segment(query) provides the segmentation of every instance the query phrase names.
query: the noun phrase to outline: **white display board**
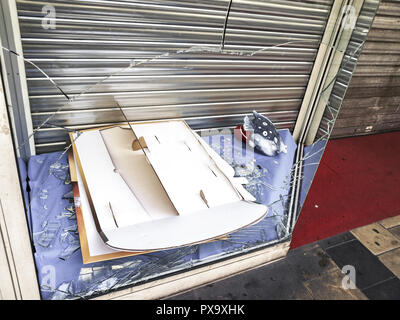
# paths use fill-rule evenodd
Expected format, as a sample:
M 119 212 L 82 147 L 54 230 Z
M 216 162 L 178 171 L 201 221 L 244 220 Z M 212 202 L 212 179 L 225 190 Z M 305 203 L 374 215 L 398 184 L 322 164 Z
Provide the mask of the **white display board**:
M 75 156 L 78 161 L 80 186 L 84 188 L 94 219 L 98 222 L 97 229 L 101 233 L 103 242 L 109 247 L 125 251 L 144 251 L 165 249 L 207 241 L 227 234 L 260 220 L 267 212 L 266 206 L 252 202 L 253 198 L 241 185 L 245 180 L 233 178 L 234 170 L 182 121 L 165 121 L 128 126 L 83 131 L 75 142 Z M 133 151 L 132 143 L 140 138 L 142 148 Z M 93 242 L 93 248 L 101 247 L 97 237 L 96 242 L 88 239 L 89 245 Z

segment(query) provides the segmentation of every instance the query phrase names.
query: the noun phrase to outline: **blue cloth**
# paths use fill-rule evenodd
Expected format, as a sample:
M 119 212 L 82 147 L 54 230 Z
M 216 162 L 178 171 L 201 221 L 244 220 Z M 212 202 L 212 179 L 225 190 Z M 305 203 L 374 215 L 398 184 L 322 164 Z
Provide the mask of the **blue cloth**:
M 270 210 L 268 216 L 256 224 L 240 230 L 229 235 L 228 239 L 192 246 L 84 265 L 81 256 L 77 226 L 72 200 L 64 196 L 72 191 L 66 154 L 59 152 L 49 153 L 31 157 L 28 162 L 28 173 L 30 188 L 30 205 L 35 252 L 35 260 L 43 299 L 59 299 L 86 298 L 96 294 L 104 293 L 115 288 L 120 288 L 131 285 L 207 262 L 214 261 L 229 254 L 239 252 L 246 248 L 256 247 L 277 239 L 281 236 L 291 173 L 296 144 L 288 130 L 279 130 L 283 140 L 288 147 L 288 152 L 271 158 L 256 152 L 254 156 L 255 162 L 249 157 L 233 156 L 242 152 L 243 147 L 232 134 L 221 135 L 203 138 L 224 158 L 238 169 L 244 164 L 254 163 L 256 169 L 248 176 L 253 183 L 249 189 L 258 201 L 269 206 Z M 222 148 L 215 144 L 216 139 L 222 142 Z M 223 152 L 231 153 L 231 157 Z
M 304 154 L 303 159 L 304 157 L 303 168 L 303 176 L 301 184 L 300 194 L 299 201 L 299 209 L 300 211 L 305 201 L 307 195 L 310 188 L 317 169 L 327 142 L 328 140 L 324 139 L 316 142 L 315 143 L 304 148 Z

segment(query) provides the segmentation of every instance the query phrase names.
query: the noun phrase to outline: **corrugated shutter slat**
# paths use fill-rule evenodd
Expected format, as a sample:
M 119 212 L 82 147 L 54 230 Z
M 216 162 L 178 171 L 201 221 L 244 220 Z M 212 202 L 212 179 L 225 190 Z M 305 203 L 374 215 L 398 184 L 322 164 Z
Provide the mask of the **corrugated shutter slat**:
M 216 48 L 220 44 L 228 0 L 207 0 L 190 3 L 179 1 L 53 1 L 56 12 L 56 29 L 43 29 L 41 24 L 45 2 L 18 0 L 17 4 L 24 55 L 35 63 L 53 78 L 68 95 L 72 96 L 91 86 L 108 75 L 128 66 L 133 58 L 137 62 L 163 55 L 158 60 L 147 62 L 117 75 L 103 82 L 69 105 L 51 119 L 50 124 L 78 128 L 120 122 L 124 120 L 116 106 L 115 99 L 124 107 L 129 120 L 144 121 L 154 119 L 184 118 L 194 128 L 203 128 L 232 126 L 242 122 L 242 117 L 253 109 L 266 113 L 279 127 L 293 128 L 307 82 L 331 6 L 331 1 L 233 1 L 226 32 L 225 50 L 240 50 L 248 54 L 262 48 L 299 40 L 304 42 L 294 42 L 252 55 L 221 54 L 217 52 L 195 52 L 175 53 L 193 46 L 212 46 Z M 26 69 L 33 123 L 35 127 L 68 101 L 37 69 L 26 63 Z M 59 148 L 67 138 L 66 132 L 59 128 L 42 127 L 36 134 L 35 142 L 39 152 Z

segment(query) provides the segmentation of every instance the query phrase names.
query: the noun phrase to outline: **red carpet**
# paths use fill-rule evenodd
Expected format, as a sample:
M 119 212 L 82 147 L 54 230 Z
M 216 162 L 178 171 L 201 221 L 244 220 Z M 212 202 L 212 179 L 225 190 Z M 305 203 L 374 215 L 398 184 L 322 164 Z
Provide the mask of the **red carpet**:
M 291 248 L 297 247 L 347 231 L 357 227 L 372 223 L 382 219 L 400 214 L 400 131 L 388 133 L 358 137 L 333 140 L 329 141 L 321 162 L 309 192 L 293 234 Z

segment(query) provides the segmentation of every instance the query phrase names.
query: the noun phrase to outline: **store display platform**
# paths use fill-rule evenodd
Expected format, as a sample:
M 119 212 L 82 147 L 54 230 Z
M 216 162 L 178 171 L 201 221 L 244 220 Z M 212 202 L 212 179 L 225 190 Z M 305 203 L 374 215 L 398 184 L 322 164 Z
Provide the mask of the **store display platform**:
M 26 177 L 22 177 L 22 181 L 28 180 L 29 191 L 25 196 L 30 200 L 28 218 L 35 248 L 35 260 L 43 299 L 62 299 L 89 298 L 118 289 L 140 284 L 205 265 L 211 268 L 219 261 L 264 248 L 269 249 L 269 254 L 263 256 L 261 261 L 278 258 L 285 254 L 288 248 L 288 239 L 285 233 L 285 211 L 296 144 L 288 130 L 279 130 L 283 140 L 288 147 L 288 153 L 270 157 L 255 153 L 255 162 L 241 156 L 245 146 L 237 142 L 232 134 L 206 136 L 202 138 L 229 163 L 233 166 L 238 175 L 247 177 L 249 184 L 245 187 L 261 203 L 268 205 L 270 210 L 267 216 L 258 223 L 228 235 L 226 239 L 195 245 L 84 265 L 82 260 L 67 156 L 66 152 L 60 159 L 61 152 L 48 153 L 31 157 L 27 163 Z M 279 245 L 279 254 L 275 254 L 270 245 Z M 240 271 L 232 269 L 231 274 Z

